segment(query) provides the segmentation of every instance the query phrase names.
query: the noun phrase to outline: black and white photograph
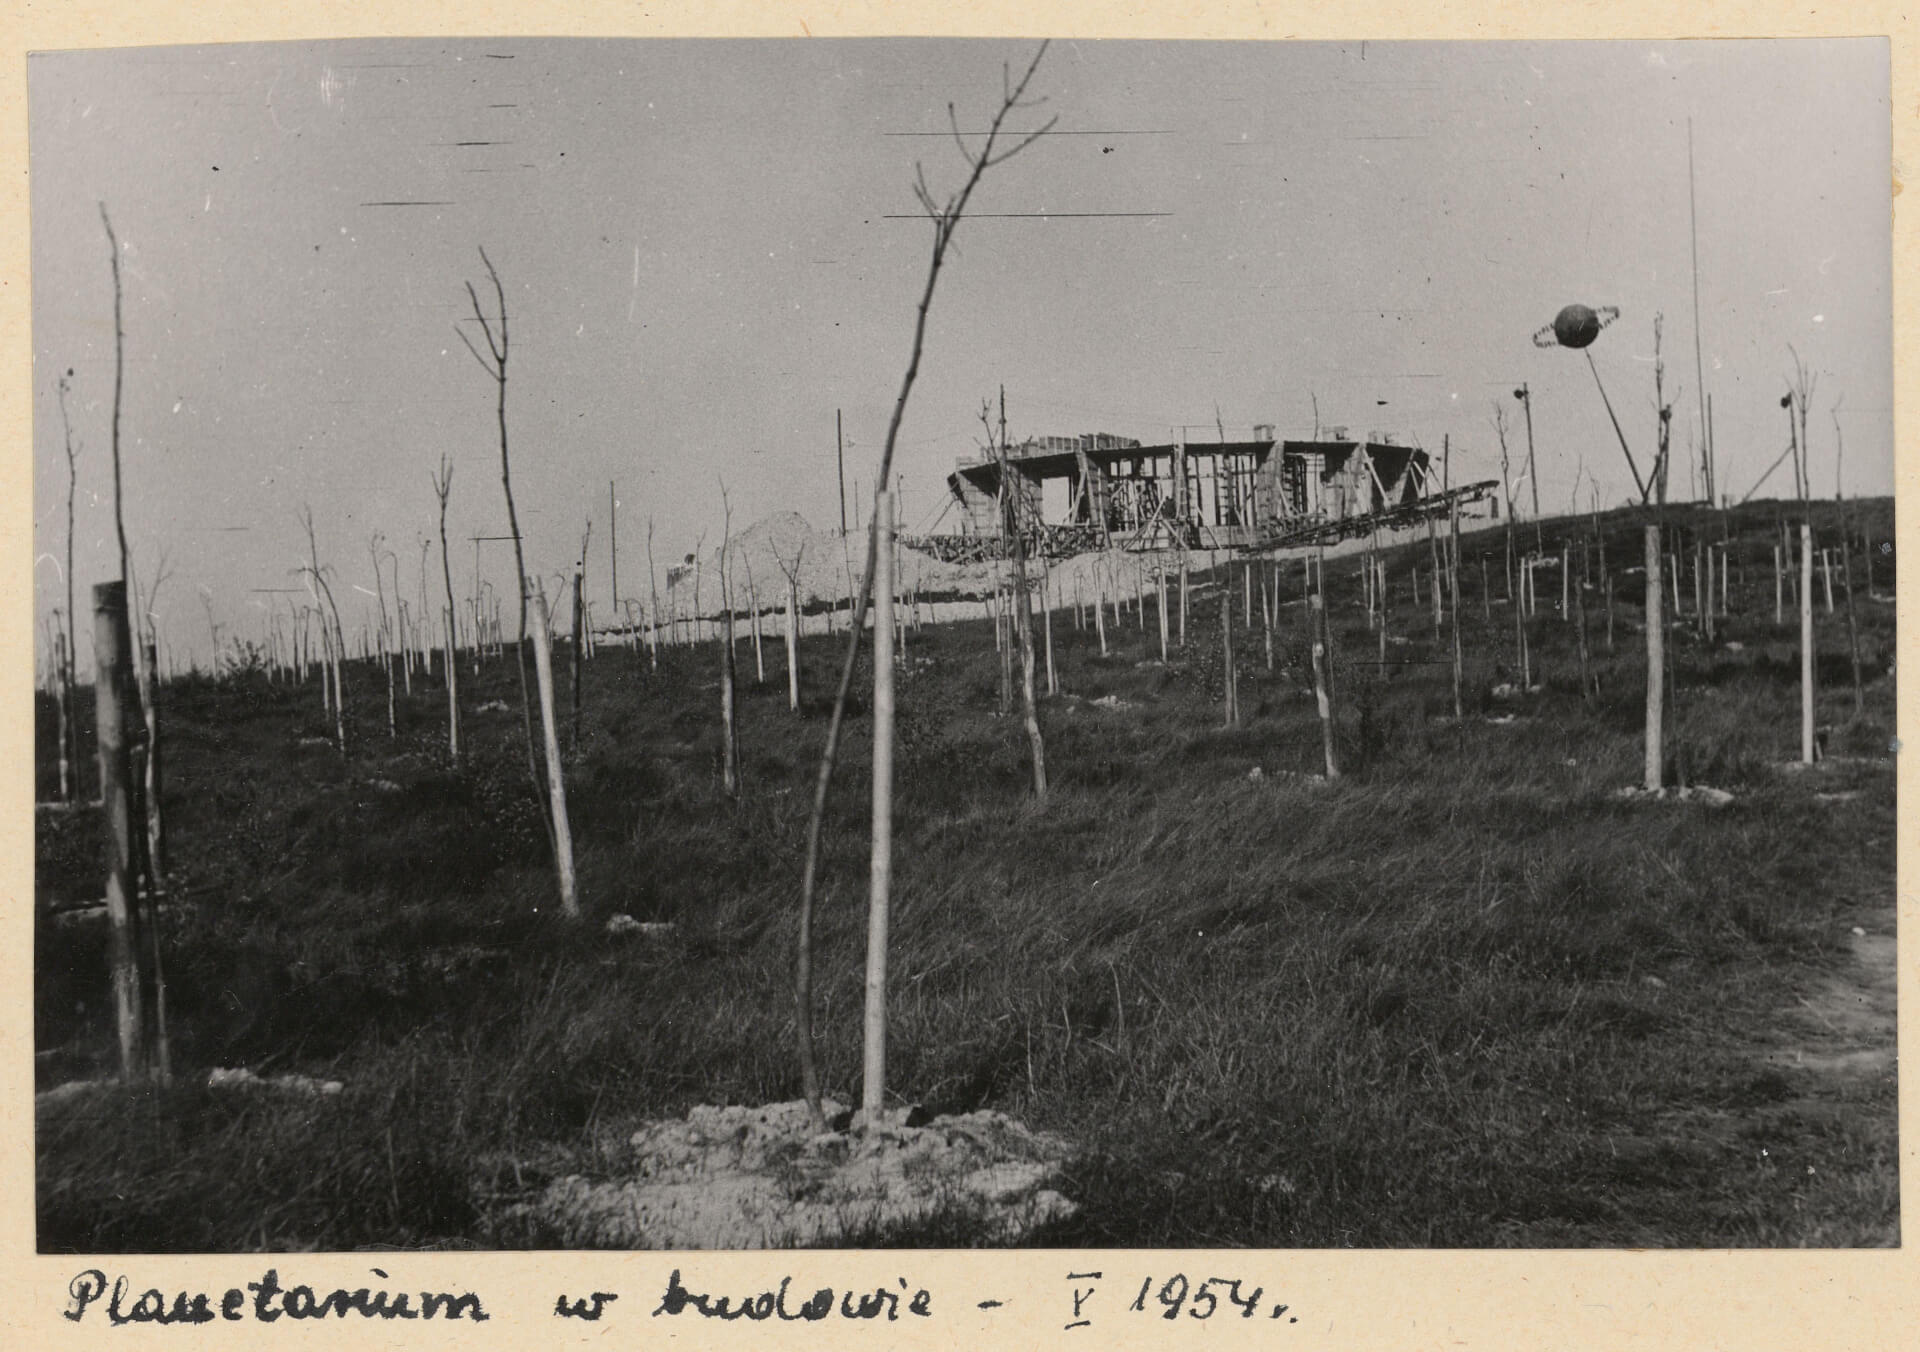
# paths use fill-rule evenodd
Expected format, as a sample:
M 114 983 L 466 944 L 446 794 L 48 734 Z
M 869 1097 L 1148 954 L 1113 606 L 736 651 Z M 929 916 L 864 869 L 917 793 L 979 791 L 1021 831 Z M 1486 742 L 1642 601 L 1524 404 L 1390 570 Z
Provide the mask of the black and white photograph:
M 1896 584 L 1891 44 L 1884 37 L 1670 41 L 1214 41 L 979 38 L 641 39 L 418 37 L 32 51 L 25 66 L 31 313 L 33 1230 L 40 1255 L 298 1254 L 404 1250 L 1859 1250 L 1900 1246 L 1896 1009 Z M 1105 1292 L 1109 1318 L 1287 1322 L 1273 1290 L 1192 1270 Z

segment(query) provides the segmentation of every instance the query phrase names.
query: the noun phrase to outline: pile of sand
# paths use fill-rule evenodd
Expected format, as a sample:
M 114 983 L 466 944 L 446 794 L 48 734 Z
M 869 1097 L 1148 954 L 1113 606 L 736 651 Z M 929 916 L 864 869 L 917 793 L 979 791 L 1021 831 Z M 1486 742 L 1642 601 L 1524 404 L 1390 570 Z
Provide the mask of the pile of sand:
M 812 1132 L 804 1101 L 756 1107 L 694 1107 L 684 1119 L 648 1124 L 631 1138 L 634 1171 L 628 1177 L 596 1181 L 575 1175 L 555 1179 L 536 1200 L 514 1209 L 556 1236 L 561 1246 L 642 1249 L 753 1249 L 842 1244 L 850 1237 L 871 1244 L 943 1215 L 959 1218 L 990 1242 L 1013 1243 L 1043 1224 L 1073 1215 L 1077 1207 L 1050 1187 L 1070 1154 L 1068 1144 L 989 1110 L 935 1119 L 911 1127 L 898 1117 L 862 1131 Z M 828 1121 L 844 1124 L 847 1110 L 828 1100 Z

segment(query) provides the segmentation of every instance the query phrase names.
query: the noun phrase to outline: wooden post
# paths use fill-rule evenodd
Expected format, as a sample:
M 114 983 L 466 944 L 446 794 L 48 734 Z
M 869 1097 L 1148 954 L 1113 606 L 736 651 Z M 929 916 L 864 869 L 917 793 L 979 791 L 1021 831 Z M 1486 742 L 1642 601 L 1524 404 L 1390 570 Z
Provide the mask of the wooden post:
M 722 785 L 728 797 L 738 797 L 740 784 L 736 689 L 736 644 L 730 578 L 724 584 L 721 644 Z
M 1826 613 L 1831 615 L 1834 611 L 1831 560 L 1831 551 L 1822 548 L 1819 552 L 1822 574 L 1822 580 Z
M 1169 658 L 1169 618 L 1167 608 L 1167 590 L 1164 564 L 1157 564 L 1155 570 L 1159 638 L 1160 642 L 1160 659 L 1164 665 Z
M 1800 544 L 1801 560 L 1799 597 L 1801 652 L 1801 757 L 1803 764 L 1812 765 L 1817 757 L 1815 730 L 1815 695 L 1814 636 L 1812 599 L 1813 562 L 1810 524 L 1803 521 L 1800 525 Z
M 576 568 L 572 577 L 571 614 L 571 666 L 570 746 L 577 748 L 581 709 L 581 670 L 585 657 L 585 614 L 582 592 L 583 580 L 581 570 Z
M 56 670 L 54 684 L 57 709 L 59 748 L 59 795 L 62 802 L 72 802 L 76 797 L 76 769 L 71 725 L 73 713 L 72 684 L 69 651 L 65 632 L 55 634 L 55 656 Z
M 1232 728 L 1238 724 L 1234 659 L 1231 588 L 1229 584 L 1221 589 L 1221 621 L 1224 653 L 1223 684 L 1225 727 Z
M 884 1106 L 886 1070 L 888 925 L 890 897 L 894 704 L 894 677 L 892 657 L 892 520 L 890 495 L 883 487 L 875 497 L 876 556 L 873 601 L 875 608 L 871 847 L 868 940 L 865 975 L 864 1041 L 862 1114 L 868 1128 L 879 1124 Z
M 1104 600 L 1105 582 L 1104 569 L 1096 575 L 1096 585 L 1093 609 L 1101 656 L 1105 658 L 1108 654 L 1108 645 L 1104 611 Z
M 798 613 L 797 580 L 789 576 L 788 581 L 785 627 L 789 702 L 790 711 L 797 711 L 799 707 L 799 685 L 797 655 Z
M 1326 778 L 1334 779 L 1340 776 L 1335 746 L 1333 698 L 1325 596 L 1323 551 L 1317 586 L 1310 600 L 1311 644 L 1311 661 L 1317 708 L 1321 724 Z
M 459 758 L 459 717 L 457 687 L 457 636 L 454 611 L 450 605 L 444 609 L 446 654 L 445 666 L 448 713 L 449 750 L 450 760 L 457 765 Z
M 162 797 L 164 786 L 162 752 L 157 705 L 157 693 L 159 681 L 157 645 L 150 635 L 144 645 L 145 659 L 140 682 L 140 700 L 146 733 L 144 801 L 146 820 L 148 859 L 155 894 L 163 890 L 167 870 L 167 848 Z M 165 1035 L 164 1023 L 160 1035 Z
M 1581 696 L 1583 704 L 1592 705 L 1593 693 L 1589 673 L 1588 628 L 1585 598 L 1585 578 L 1580 585 L 1573 587 L 1573 602 L 1576 613 L 1573 617 L 1577 633 L 1577 647 Z M 1587 556 L 1583 548 L 1583 563 Z M 1570 573 L 1570 555 L 1568 565 Z
M 1571 621 L 1572 617 L 1570 602 L 1572 589 L 1571 578 L 1571 551 L 1570 542 L 1563 541 L 1562 572 L 1562 589 L 1561 616 L 1564 622 Z
M 1650 792 L 1658 792 L 1664 784 L 1664 640 L 1661 529 L 1657 523 L 1645 526 L 1645 625 L 1647 660 L 1647 679 L 1643 787 Z
M 1187 641 L 1187 626 L 1190 580 L 1189 557 L 1183 541 L 1181 548 L 1179 563 L 1179 628 L 1178 635 L 1179 645 L 1184 651 Z
M 1453 557 L 1453 566 L 1449 568 L 1450 603 L 1452 619 L 1451 631 L 1452 643 L 1452 687 L 1455 722 L 1464 721 L 1463 688 L 1463 658 L 1461 628 L 1461 614 L 1458 571 L 1459 542 L 1458 535 L 1458 505 L 1456 501 L 1449 504 L 1451 553 Z
M 130 637 L 124 581 L 97 583 L 93 590 L 95 671 L 96 737 L 102 808 L 106 818 L 106 898 L 111 978 L 122 1080 L 130 1082 L 152 1073 L 151 1040 L 140 961 L 145 915 L 136 886 L 133 795 L 125 708 L 129 682 Z
M 564 776 L 555 717 L 549 608 L 543 584 L 535 592 L 534 618 L 536 623 L 535 654 L 555 851 L 555 862 L 561 907 L 566 918 L 577 918 L 580 914 L 564 782 Z
M 1274 667 L 1274 648 L 1273 644 L 1275 623 L 1274 611 L 1276 607 L 1277 597 L 1270 588 L 1267 570 L 1260 565 L 1260 590 L 1263 622 L 1265 667 L 1270 673 Z M 1277 585 L 1277 566 L 1274 581 Z
M 1775 545 L 1772 549 L 1774 573 L 1775 607 L 1775 624 L 1779 625 L 1784 623 L 1784 574 L 1781 549 L 1779 545 Z
M 1864 711 L 1864 697 L 1854 601 L 1851 581 L 1850 544 L 1843 519 L 1841 534 L 1841 548 L 1843 568 L 1843 582 L 1847 604 L 1847 619 L 1851 670 L 1854 698 L 1855 718 L 1860 717 Z
M 752 636 L 756 666 L 756 686 L 764 685 L 765 679 L 761 614 L 760 608 L 757 603 L 757 592 L 750 562 L 742 560 L 745 564 L 750 609 L 752 613 Z
M 1054 600 L 1051 590 L 1051 579 L 1050 566 L 1043 554 L 1042 565 L 1041 597 L 1048 693 L 1050 697 L 1058 694 L 1051 619 L 1053 611 Z

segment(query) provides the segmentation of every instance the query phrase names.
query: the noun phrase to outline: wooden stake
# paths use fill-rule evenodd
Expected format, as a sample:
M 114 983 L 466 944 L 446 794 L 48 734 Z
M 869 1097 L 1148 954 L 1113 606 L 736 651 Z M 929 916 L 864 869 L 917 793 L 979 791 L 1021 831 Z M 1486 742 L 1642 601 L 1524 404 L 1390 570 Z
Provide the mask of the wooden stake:
M 147 1021 L 140 957 L 145 916 L 136 887 L 133 788 L 126 731 L 130 652 L 125 583 L 115 581 L 96 584 L 93 591 L 95 672 L 96 738 L 102 808 L 106 818 L 106 902 L 109 930 L 109 957 L 122 1080 L 130 1082 L 152 1074 L 151 1031 Z
M 1800 612 L 1801 664 L 1801 739 L 1802 763 L 1810 765 L 1816 760 L 1814 634 L 1812 600 L 1813 561 L 1810 524 L 1804 521 L 1800 525 L 1800 546 L 1801 558 L 1799 607 Z
M 579 918 L 580 913 L 561 756 L 556 724 L 551 649 L 552 640 L 548 602 L 542 584 L 536 589 L 534 601 L 535 653 L 557 881 L 562 912 L 569 919 Z
M 1234 658 L 1231 594 L 1230 585 L 1221 589 L 1221 619 L 1224 655 L 1223 660 L 1223 683 L 1225 726 L 1229 728 L 1237 726 L 1238 720 Z
M 1647 676 L 1643 787 L 1650 792 L 1658 792 L 1664 784 L 1664 642 L 1661 529 L 1657 523 L 1645 526 L 1645 626 L 1647 657 Z
M 1452 652 L 1452 686 L 1455 723 L 1464 721 L 1463 688 L 1463 658 L 1461 628 L 1461 613 L 1458 572 L 1459 539 L 1458 533 L 1458 503 L 1449 502 L 1450 542 L 1453 565 L 1449 569 Z
M 1169 659 L 1169 632 L 1168 599 L 1164 563 L 1155 567 L 1158 623 L 1160 646 L 1160 660 L 1164 665 Z
M 892 651 L 892 520 L 890 495 L 882 488 L 874 501 L 876 542 L 873 602 L 875 609 L 871 843 L 868 942 L 866 959 L 862 1115 L 869 1128 L 879 1123 L 884 1107 L 886 1068 L 888 929 L 890 902 L 893 742 L 895 708 Z
M 1847 603 L 1847 619 L 1855 717 L 1859 718 L 1864 712 L 1864 696 L 1854 600 L 1851 582 L 1850 546 L 1843 518 L 1841 537 L 1841 548 L 1843 568 L 1843 582 Z
M 800 708 L 798 663 L 797 659 L 798 613 L 797 581 L 791 575 L 788 580 L 785 626 L 789 703 L 790 711 L 796 711 Z
M 1323 551 L 1319 573 L 1319 583 L 1310 601 L 1311 641 L 1311 661 L 1317 707 L 1322 729 L 1323 751 L 1326 777 L 1333 780 L 1340 776 L 1335 746 L 1333 697 L 1325 593 Z

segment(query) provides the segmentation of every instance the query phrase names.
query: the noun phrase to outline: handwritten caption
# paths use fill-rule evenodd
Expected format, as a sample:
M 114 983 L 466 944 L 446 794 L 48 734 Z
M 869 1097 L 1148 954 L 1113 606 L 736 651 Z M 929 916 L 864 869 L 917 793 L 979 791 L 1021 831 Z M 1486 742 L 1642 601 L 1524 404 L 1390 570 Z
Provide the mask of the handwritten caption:
M 283 1284 L 278 1268 L 267 1268 L 258 1280 L 220 1291 L 137 1289 L 128 1277 L 90 1267 L 74 1275 L 66 1286 L 65 1319 L 111 1326 L 334 1320 L 486 1322 L 492 1316 L 481 1296 L 473 1291 L 397 1290 L 393 1285 L 322 1288 L 303 1283 Z M 649 1310 L 652 1318 L 763 1322 L 890 1321 L 934 1319 L 937 1301 L 932 1290 L 899 1277 L 896 1283 L 865 1287 L 796 1289 L 791 1275 L 756 1291 L 718 1291 L 675 1267 Z M 1089 1270 L 1066 1273 L 1064 1289 L 1045 1317 L 1061 1314 L 1065 1331 L 1091 1327 L 1097 1313 L 1127 1320 L 1143 1316 L 1181 1323 L 1215 1318 L 1299 1321 L 1288 1304 L 1270 1298 L 1267 1286 L 1243 1277 L 1144 1274 L 1137 1277 Z M 621 1298 L 618 1292 L 594 1291 L 586 1295 L 558 1294 L 550 1312 L 555 1318 L 599 1322 Z M 1007 1299 L 977 1299 L 970 1302 L 941 1301 L 943 1311 L 968 1304 L 983 1312 L 1009 1309 L 1018 1302 Z M 392 1281 L 383 1269 L 369 1269 L 384 1284 Z

